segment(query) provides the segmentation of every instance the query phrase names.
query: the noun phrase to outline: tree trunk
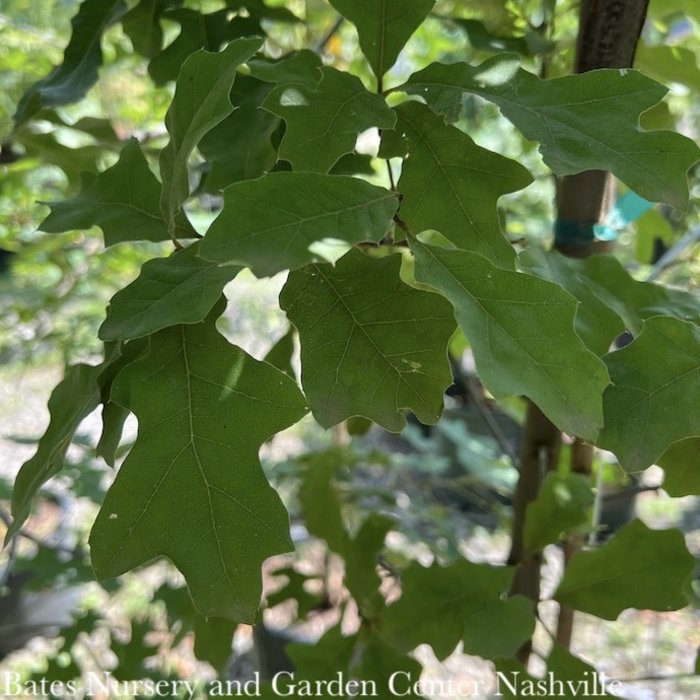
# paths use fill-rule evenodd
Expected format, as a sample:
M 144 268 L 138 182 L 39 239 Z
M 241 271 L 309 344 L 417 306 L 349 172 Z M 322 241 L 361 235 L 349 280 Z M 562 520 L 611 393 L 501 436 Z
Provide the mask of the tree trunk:
M 525 559 L 522 543 L 522 529 L 527 505 L 537 497 L 545 470 L 556 469 L 561 441 L 561 432 L 530 402 L 521 447 L 520 476 L 515 494 L 512 542 L 509 564 L 518 566 L 511 593 L 525 595 L 537 605 L 540 593 L 540 559 Z M 649 0 L 581 0 L 574 72 L 579 73 L 600 68 L 627 68 L 633 65 L 635 51 L 646 16 Z M 614 199 L 614 186 L 611 176 L 605 171 L 588 171 L 559 179 L 557 186 L 557 217 L 554 248 L 566 255 L 579 258 L 610 250 L 612 243 L 595 239 L 594 225 L 603 219 Z M 593 450 L 578 439 L 572 450 L 572 471 L 590 475 Z M 569 647 L 573 630 L 573 610 L 561 607 L 557 635 L 558 641 Z M 530 640 L 518 653 L 518 658 L 526 664 L 532 651 Z M 577 542 L 567 542 L 564 556 L 567 562 L 578 547 Z

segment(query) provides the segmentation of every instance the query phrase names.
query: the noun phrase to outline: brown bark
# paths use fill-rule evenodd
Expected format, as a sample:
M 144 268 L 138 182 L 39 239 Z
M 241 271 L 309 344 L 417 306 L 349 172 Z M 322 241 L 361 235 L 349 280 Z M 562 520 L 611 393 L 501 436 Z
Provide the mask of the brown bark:
M 540 593 L 540 559 L 535 557 L 526 558 L 522 544 L 522 529 L 527 505 L 537 496 L 543 476 L 543 466 L 548 470 L 556 468 L 561 440 L 561 432 L 530 402 L 521 447 L 520 476 L 514 500 L 514 519 L 509 564 L 518 566 L 511 593 L 526 595 L 537 605 Z M 646 16 L 649 0 L 582 0 L 574 71 L 578 73 L 600 68 L 625 68 L 633 65 L 635 51 Z M 614 198 L 613 180 L 606 171 L 589 171 L 562 178 L 557 182 L 557 217 L 575 226 L 591 227 L 603 219 Z M 570 257 L 586 257 L 597 252 L 607 252 L 613 246 L 610 242 L 596 240 L 592 235 L 589 240 L 567 245 L 559 243 L 554 247 Z M 572 448 L 572 471 L 590 475 L 593 451 L 590 446 L 577 439 Z M 556 638 L 568 648 L 573 632 L 573 611 L 561 606 Z M 565 544 L 565 562 L 569 560 L 581 543 L 571 540 Z M 532 646 L 529 641 L 518 653 L 518 658 L 526 664 Z

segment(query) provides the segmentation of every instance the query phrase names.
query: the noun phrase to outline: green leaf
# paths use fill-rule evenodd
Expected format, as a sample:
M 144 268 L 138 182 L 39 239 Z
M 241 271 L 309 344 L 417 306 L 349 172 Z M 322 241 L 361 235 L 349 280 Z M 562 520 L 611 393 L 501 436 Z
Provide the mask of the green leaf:
M 683 534 L 677 529 L 651 530 L 638 519 L 623 527 L 603 546 L 595 550 L 577 552 L 572 558 L 554 597 L 562 604 L 604 619 L 615 620 L 624 609 L 631 608 L 662 611 L 677 610 L 688 604 L 681 591 L 684 581 L 693 571 L 695 560 L 686 548 Z
M 488 659 L 493 659 L 512 656 L 531 638 L 535 630 L 535 620 L 532 602 L 519 594 L 509 598 L 488 601 L 481 610 L 474 612 L 465 628 L 462 640 L 464 653 Z
M 321 79 L 321 69 L 323 64 L 318 54 L 310 50 L 306 49 L 289 54 L 279 59 L 272 59 L 262 56 L 255 57 L 248 62 L 248 66 L 251 76 L 263 82 L 279 84 L 289 83 L 302 84 L 312 89 Z
M 635 66 L 647 75 L 663 83 L 680 83 L 695 91 L 700 91 L 700 73 L 695 52 L 680 46 L 647 46 L 643 44 L 637 48 L 635 55 Z
M 285 84 L 274 89 L 264 102 L 264 108 L 285 120 L 287 128 L 279 149 L 279 156 L 291 163 L 294 170 L 327 173 L 340 157 L 353 151 L 358 134 L 372 127 L 383 129 L 393 129 L 396 117 L 383 98 L 368 92 L 358 77 L 325 66 L 321 71 L 322 77 L 318 85 L 312 88 L 301 84 Z
M 347 542 L 344 555 L 345 563 L 345 584 L 357 603 L 363 619 L 370 619 L 377 613 L 383 599 L 379 596 L 379 601 L 375 598 L 382 580 L 376 571 L 379 552 L 383 549 L 385 537 L 395 524 L 392 520 L 376 513 L 370 513 L 365 519 L 356 535 Z
M 485 24 L 478 20 L 471 19 L 451 18 L 452 22 L 465 32 L 471 46 L 476 49 L 493 53 L 511 52 L 526 56 L 535 56 L 539 54 L 550 52 L 557 45 L 553 42 L 547 40 L 537 29 L 529 29 L 526 34 L 519 36 L 504 36 L 491 32 Z
M 496 207 L 499 196 L 525 188 L 532 180 L 528 171 L 516 162 L 477 146 L 470 137 L 454 127 L 445 125 L 441 119 L 425 106 L 415 102 L 408 102 L 396 108 L 399 118 L 396 130 L 404 139 L 404 162 L 398 186 L 402 199 L 399 215 L 414 235 L 429 229 L 437 230 L 459 248 L 482 254 L 498 266 L 513 268 L 514 250 L 502 233 Z
M 598 445 L 615 453 L 624 469 L 632 472 L 639 471 L 656 462 L 671 444 L 687 437 L 700 437 L 700 424 L 697 418 L 697 408 L 700 403 L 700 328 L 692 324 L 667 317 L 653 317 L 645 322 L 641 333 L 636 340 L 624 348 L 605 357 L 612 383 L 604 395 L 605 425 L 598 438 Z
M 292 360 L 294 353 L 294 330 L 290 327 L 288 331 L 273 345 L 264 358 L 264 361 L 269 363 L 287 374 L 291 377 L 295 377 L 295 373 L 292 364 Z
M 588 513 L 594 499 L 589 478 L 577 473 L 561 474 L 551 472 L 546 475 L 536 499 L 527 506 L 523 533 L 526 549 L 531 552 L 541 551 L 548 544 L 556 543 L 564 532 L 585 523 L 590 519 Z
M 16 477 L 12 498 L 12 509 L 13 521 L 7 533 L 6 542 L 19 530 L 29 514 L 32 503 L 42 485 L 51 478 L 60 472 L 64 465 L 65 454 L 79 425 L 99 404 L 100 396 L 97 380 L 102 368 L 85 364 L 79 364 L 67 368 L 62 381 L 54 388 L 48 403 L 50 418 L 48 427 L 39 441 L 36 453 L 22 465 Z
M 182 28 L 178 36 L 163 50 L 150 61 L 148 69 L 149 75 L 157 85 L 176 79 L 186 60 L 197 51 L 203 49 L 210 52 L 217 52 L 222 44 L 243 37 L 257 36 L 263 33 L 259 22 L 256 18 L 239 16 L 229 18 L 230 12 L 225 9 L 206 14 L 187 8 L 180 8 L 164 13 L 163 18 L 180 24 Z
M 102 227 L 106 247 L 124 241 L 140 240 L 159 241 L 168 239 L 168 227 L 162 216 L 159 203 L 161 194 L 160 184 L 151 171 L 136 139 L 130 139 L 122 151 L 116 164 L 99 175 L 82 173 L 82 188 L 77 196 L 61 201 L 47 203 L 52 211 L 39 227 L 49 233 L 86 229 L 96 225 Z M 177 237 L 191 238 L 195 232 L 183 216 L 177 216 Z
M 488 390 L 497 398 L 523 394 L 531 398 L 552 421 L 568 433 L 589 439 L 594 438 L 603 422 L 602 393 L 609 381 L 604 363 L 586 348 L 573 329 L 577 305 L 575 299 L 557 285 L 526 274 L 502 270 L 478 254 L 426 246 L 413 239 L 410 243 L 416 259 L 416 278 L 440 291 L 454 306 L 457 320 L 472 348 L 480 378 Z
M 97 80 L 98 70 L 102 63 L 101 39 L 104 31 L 118 20 L 127 10 L 127 5 L 121 0 L 84 0 L 72 21 L 72 35 L 64 54 L 62 64 L 54 69 L 50 74 L 30 87 L 19 102 L 14 118 L 18 125 L 28 120 L 44 107 L 55 107 L 77 101 L 83 97 Z
M 422 667 L 417 661 L 409 656 L 399 653 L 377 635 L 373 635 L 364 646 L 360 664 L 354 668 L 353 675 L 357 678 L 375 683 L 380 697 L 399 697 L 416 699 L 424 696 L 415 694 L 413 686 L 421 677 Z
M 432 9 L 436 0 L 404 0 L 400 3 L 393 0 L 329 0 L 330 4 L 342 15 L 356 26 L 359 37 L 360 46 L 376 77 L 380 80 L 396 61 L 401 50 Z
M 145 664 L 146 659 L 156 656 L 159 650 L 159 643 L 152 641 L 146 642 L 146 637 L 153 629 L 149 621 L 139 622 L 132 621 L 130 638 L 128 642 L 123 641 L 112 633 L 111 650 L 117 658 L 118 664 L 110 674 L 118 681 L 126 681 L 144 676 L 147 672 Z
M 112 398 L 135 413 L 139 421 L 139 434 L 135 444 L 110 489 L 90 535 L 92 561 L 98 578 L 114 577 L 162 555 L 169 557 L 185 576 L 195 604 L 201 615 L 251 622 L 259 605 L 261 591 L 260 566 L 266 557 L 292 549 L 287 514 L 276 492 L 269 486 L 256 455 L 263 441 L 302 418 L 307 409 L 293 380 L 266 363 L 259 362 L 225 341 L 214 326 L 222 307 L 216 307 L 204 323 L 165 329 L 150 337 L 150 353 L 124 368 L 115 381 Z
M 571 294 L 580 302 L 575 318 L 575 329 L 588 348 L 598 355 L 602 355 L 609 351 L 611 344 L 625 329 L 625 325 L 619 315 L 610 307 L 608 295 L 585 274 L 586 268 L 577 261 L 573 261 L 554 251 L 546 251 L 540 248 L 530 247 L 518 255 L 518 266 L 520 270 L 558 284 Z
M 299 572 L 292 566 L 274 570 L 274 576 L 285 576 L 289 580 L 283 587 L 274 593 L 266 596 L 266 608 L 272 608 L 291 599 L 295 601 L 297 606 L 296 615 L 297 619 L 304 619 L 312 611 L 324 608 L 327 604 L 322 593 L 311 593 L 306 590 L 305 584 L 315 579 Z
M 611 255 L 595 255 L 581 261 L 567 261 L 577 276 L 582 276 L 587 284 L 603 302 L 622 318 L 627 329 L 636 336 L 641 331 L 644 320 L 657 315 L 670 316 L 678 319 L 696 322 L 700 321 L 700 298 L 696 295 L 682 290 L 665 287 L 661 284 L 637 281 L 629 273 L 618 259 Z
M 579 690 L 587 688 L 586 695 L 607 698 L 613 697 L 603 691 L 603 679 L 598 674 L 595 668 L 574 655 L 570 651 L 556 641 L 547 660 L 547 670 L 554 679 L 565 682 L 568 692 L 567 697 L 574 698 L 582 696 Z
M 522 600 L 514 598 L 515 603 L 502 600 L 509 588 L 514 572 L 513 568 L 499 567 L 462 560 L 443 568 L 436 564 L 426 568 L 414 563 L 402 573 L 402 595 L 398 602 L 388 607 L 382 615 L 382 630 L 384 638 L 398 649 L 407 652 L 424 643 L 429 644 L 440 661 L 452 652 L 461 639 L 465 639 L 471 648 L 466 653 L 475 653 L 471 649 L 491 652 L 496 651 L 498 656 L 508 655 L 526 640 L 534 627 L 532 612 L 527 626 L 528 634 L 524 636 Z M 502 624 L 492 625 L 485 610 L 497 615 Z
M 101 457 L 109 466 L 114 467 L 116 463 L 117 455 L 123 432 L 123 428 L 126 420 L 130 412 L 117 404 L 112 402 L 104 404 L 102 408 L 102 429 L 98 443 L 95 449 L 96 456 Z
M 311 459 L 300 489 L 299 496 L 304 514 L 304 521 L 307 531 L 314 536 L 325 540 L 331 550 L 342 555 L 345 551 L 347 536 L 342 516 L 340 500 L 333 481 L 335 465 L 324 452 Z
M 422 423 L 435 423 L 442 412 L 443 393 L 452 380 L 447 355 L 447 344 L 454 330 L 454 323 L 449 305 L 437 295 L 413 289 L 399 279 L 401 257 L 394 255 L 375 260 L 353 249 L 335 265 L 313 265 L 291 274 L 280 296 L 280 304 L 299 331 L 301 346 L 302 383 L 316 419 L 326 428 L 354 415 L 366 416 L 391 431 L 398 432 L 407 424 L 403 411 L 412 410 Z
M 322 258 L 313 248 L 314 244 L 330 238 L 353 244 L 365 241 L 380 242 L 390 227 L 399 202 L 394 193 L 351 177 L 303 173 L 278 172 L 268 174 L 257 180 L 238 182 L 224 190 L 224 209 L 211 226 L 202 244 L 201 253 L 203 258 L 222 263 L 234 263 L 249 266 L 257 277 L 271 276 L 283 270 L 298 268 Z
M 170 257 L 151 260 L 145 263 L 138 278 L 115 294 L 109 305 L 106 319 L 99 331 L 99 336 L 103 341 L 132 339 L 146 336 L 173 325 L 199 323 L 205 318 L 220 298 L 225 285 L 235 277 L 241 268 L 230 266 L 221 267 L 198 257 L 199 246 L 198 242 L 187 248 L 173 253 Z
M 161 14 L 176 2 L 173 0 L 143 0 L 127 12 L 122 19 L 122 28 L 131 41 L 135 51 L 147 58 L 152 58 L 160 52 L 163 41 L 163 33 L 160 21 Z
M 44 163 L 56 166 L 63 171 L 72 188 L 80 184 L 83 173 L 98 173 L 98 163 L 105 155 L 100 147 L 93 145 L 72 148 L 59 142 L 53 132 L 38 133 L 31 127 L 21 129 L 17 135 L 17 139 L 24 149 L 28 158 L 35 158 Z
M 100 373 L 97 380 L 102 404 L 102 431 L 95 451 L 97 456 L 102 457 L 109 466 L 114 467 L 116 462 L 117 452 L 121 441 L 124 423 L 131 412 L 110 399 L 114 380 L 123 369 L 147 351 L 148 344 L 146 339 L 139 339 L 131 342 L 117 344 L 112 355 L 108 352 L 110 345 L 105 346 L 105 358 L 104 368 Z
M 338 673 L 347 677 L 349 668 L 357 642 L 357 634 L 343 636 L 339 624 L 326 632 L 314 645 L 297 643 L 289 644 L 285 649 L 294 664 L 296 674 L 290 680 L 297 684 L 299 680 L 318 681 L 329 681 L 338 679 Z M 294 693 L 285 692 L 284 695 L 294 696 Z M 279 686 L 284 687 L 285 676 Z
M 190 156 L 203 136 L 233 111 L 229 96 L 238 67 L 262 47 L 262 38 L 238 39 L 229 45 L 221 53 L 211 53 L 201 50 L 191 55 L 182 65 L 172 103 L 166 115 L 165 123 L 171 139 L 161 153 L 159 161 L 163 186 L 160 204 L 163 214 L 172 232 L 175 218 L 183 202 L 189 197 L 190 188 L 187 164 Z
M 232 621 L 221 618 L 206 618 L 199 614 L 192 604 L 192 600 L 185 588 L 174 588 L 165 583 L 154 593 L 154 600 L 162 600 L 165 604 L 169 625 L 178 629 L 177 641 L 188 632 L 193 632 L 195 637 L 194 651 L 197 658 L 211 664 L 217 671 L 222 669 L 231 656 L 233 636 L 236 626 Z
M 700 150 L 694 142 L 680 134 L 664 131 L 645 132 L 638 127 L 639 115 L 659 102 L 668 89 L 634 70 L 603 69 L 544 81 L 525 70 L 518 70 L 512 79 L 504 82 L 484 83 L 480 77 L 486 66 L 494 70 L 503 61 L 505 72 L 512 69 L 513 57 L 505 55 L 476 68 L 466 64 L 433 64 L 413 75 L 400 90 L 420 94 L 431 104 L 434 92 L 441 106 L 447 98 L 469 91 L 497 104 L 505 116 L 529 139 L 539 142 L 542 155 L 547 165 L 560 176 L 594 169 L 610 171 L 641 196 L 652 201 L 664 202 L 683 210 L 688 204 L 687 172 L 700 156 Z
M 232 183 L 260 177 L 272 169 L 277 161 L 277 151 L 272 142 L 272 136 L 280 125 L 281 119 L 259 107 L 271 89 L 270 85 L 249 77 L 238 75 L 230 98 L 235 108 L 233 112 L 205 135 L 199 145 L 199 151 L 207 160 L 202 188 L 209 193 L 218 193 Z
M 700 438 L 689 438 L 675 443 L 669 447 L 657 462 L 664 470 L 665 474 L 663 485 L 664 490 L 672 497 L 680 497 L 688 495 L 700 495 Z

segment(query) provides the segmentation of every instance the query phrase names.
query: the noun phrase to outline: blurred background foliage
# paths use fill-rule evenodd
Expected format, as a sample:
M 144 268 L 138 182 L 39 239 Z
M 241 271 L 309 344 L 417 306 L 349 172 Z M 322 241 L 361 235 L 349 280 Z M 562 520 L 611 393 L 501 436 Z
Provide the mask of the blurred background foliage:
M 166 250 L 159 244 L 118 244 L 104 249 L 100 231 L 46 234 L 38 228 L 49 209 L 41 204 L 76 194 L 81 172 L 99 173 L 114 163 L 126 140 L 134 135 L 150 156 L 164 141 L 163 118 L 173 92 L 172 81 L 153 82 L 152 76 L 177 72 L 177 41 L 184 29 L 175 15 L 161 20 L 164 46 L 140 44 L 117 23 L 104 32 L 101 78 L 81 102 L 44 111 L 14 131 L 12 117 L 24 91 L 61 61 L 77 0 L 0 0 L 0 355 L 4 381 L 11 383 L 30 367 L 55 367 L 97 357 L 102 350 L 96 334 L 110 296 L 137 276 L 142 263 Z M 307 421 L 266 448 L 265 462 L 296 523 L 304 523 L 304 489 L 320 489 L 341 511 L 349 529 L 379 507 L 396 518 L 400 531 L 383 562 L 388 576 L 403 559 L 436 556 L 448 563 L 467 547 L 495 560 L 508 548 L 505 528 L 515 474 L 506 445 L 514 446 L 523 409 L 518 399 L 497 407 L 475 387 L 458 386 L 446 416 L 430 434 L 413 424 L 398 440 L 373 432 L 361 441 L 347 436 L 367 428 L 358 424 L 325 434 Z M 187 677 L 203 658 L 220 669 L 228 657 L 215 632 L 205 630 L 181 587 L 183 581 L 162 563 L 103 586 L 92 583 L 80 601 L 65 602 L 86 615 L 57 621 L 70 630 L 42 647 L 44 662 L 58 679 L 102 656 L 127 679 L 157 661 L 162 677 Z M 411 39 L 385 82 L 394 86 L 433 61 L 475 63 L 504 50 L 520 54 L 526 68 L 546 78 L 570 73 L 577 27 L 576 0 L 438 0 L 432 14 Z M 71 448 L 69 468 L 45 491 L 45 500 L 32 522 L 32 534 L 11 557 L 27 561 L 37 590 L 70 591 L 92 579 L 84 549 L 88 526 L 111 478 L 104 466 L 90 455 L 94 435 L 88 433 Z M 653 0 L 637 60 L 638 68 L 671 88 L 665 100 L 641 117 L 645 128 L 673 128 L 697 140 L 700 129 L 700 10 L 685 0 Z M 471 95 L 465 100 L 459 124 L 478 144 L 522 162 L 536 177 L 529 189 L 500 201 L 506 232 L 519 245 L 550 242 L 555 182 L 533 143 L 525 141 L 493 105 Z M 269 0 L 260 23 L 267 35 L 266 50 L 272 57 L 305 47 L 318 47 L 324 63 L 351 71 L 370 86 L 373 78 L 359 51 L 356 30 L 347 22 L 337 26 L 337 15 L 324 0 Z M 691 172 L 691 207 L 685 215 L 659 206 L 619 233 L 618 255 L 639 280 L 654 272 L 670 284 L 696 289 L 700 276 L 697 240 L 682 248 L 664 269 L 653 268 L 660 255 L 700 224 L 700 180 Z M 287 584 L 267 601 L 270 609 L 296 596 L 298 607 L 279 616 L 286 623 L 343 604 L 334 561 L 308 534 L 324 537 L 307 522 L 296 560 L 276 562 Z M 273 301 L 282 283 L 243 276 L 236 280 L 236 300 L 223 329 L 241 345 L 261 358 L 286 331 L 286 322 Z M 203 192 L 189 207 L 195 226 L 205 227 L 217 210 L 217 195 Z M 215 0 L 162 0 L 158 6 L 205 13 L 220 12 L 226 3 Z M 611 486 L 626 480 L 617 466 L 600 456 L 597 465 Z M 651 515 L 681 522 L 692 510 L 686 505 L 670 505 Z M 498 442 L 483 417 L 484 405 L 502 421 L 506 443 Z M 366 178 L 384 183 L 385 163 L 376 160 Z M 631 643 L 611 626 L 609 648 Z M 0 623 L 13 639 L 25 639 L 7 618 Z M 48 672 L 24 657 L 24 673 Z M 29 389 L 47 395 L 44 374 Z M 326 473 L 327 483 L 309 484 L 310 473 Z M 684 636 L 685 618 L 672 634 Z M 0 483 L 0 499 L 7 496 L 7 481 Z M 461 379 L 469 381 L 470 368 L 467 360 Z M 637 669 L 633 659 L 618 674 Z M 197 629 L 197 648 L 192 649 L 191 631 Z M 288 21 L 283 9 L 304 21 Z M 641 623 L 632 621 L 630 639 Z M 455 340 L 461 357 L 465 343 Z M 673 643 L 665 655 L 678 653 Z M 23 575 L 21 563 L 12 575 Z M 475 414 L 465 422 L 464 410 Z

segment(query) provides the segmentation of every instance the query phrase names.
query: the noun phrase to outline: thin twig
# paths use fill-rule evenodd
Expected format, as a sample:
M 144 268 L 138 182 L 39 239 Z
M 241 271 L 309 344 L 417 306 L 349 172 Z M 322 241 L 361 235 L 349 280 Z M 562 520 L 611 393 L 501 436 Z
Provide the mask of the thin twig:
M 19 529 L 10 542 L 14 542 L 17 536 L 32 542 L 38 546 L 55 551 L 69 554 L 75 556 L 76 549 L 55 543 L 52 543 L 33 534 L 24 529 Z M 0 505 L 0 520 L 2 520 L 6 527 L 11 527 L 12 519 L 10 515 L 4 507 Z
M 344 21 L 344 17 L 340 16 L 336 21 L 332 27 L 322 39 L 318 43 L 315 49 L 316 53 L 322 53 L 326 48 L 328 44 L 335 34 L 340 28 Z
M 470 375 L 465 375 L 465 382 L 467 390 L 481 416 L 504 454 L 508 456 L 514 467 L 519 468 L 519 460 L 517 455 L 508 441 L 500 426 L 495 419 L 490 409 L 486 404 L 478 390 L 474 385 L 474 378 Z

